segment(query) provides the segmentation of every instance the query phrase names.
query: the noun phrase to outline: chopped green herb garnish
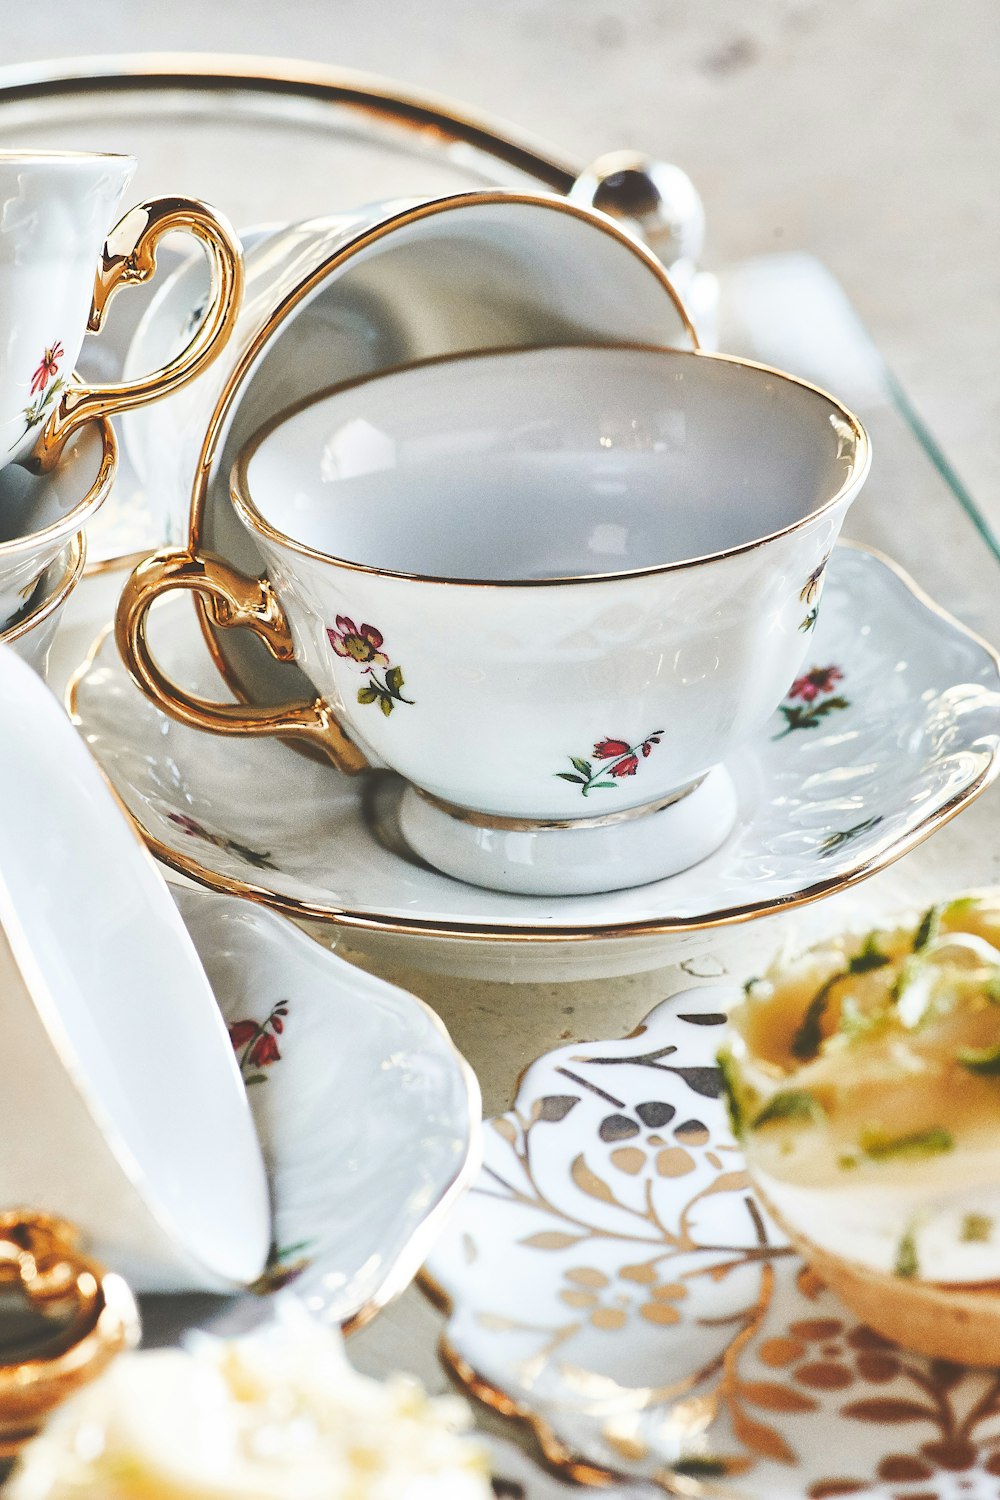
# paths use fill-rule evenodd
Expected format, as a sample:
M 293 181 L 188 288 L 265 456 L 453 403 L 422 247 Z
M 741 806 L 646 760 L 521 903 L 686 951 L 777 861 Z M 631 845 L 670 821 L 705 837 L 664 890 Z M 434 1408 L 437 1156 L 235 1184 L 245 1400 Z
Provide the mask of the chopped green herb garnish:
M 743 992 L 746 997 L 751 997 L 754 987 L 761 981 L 757 975 L 746 980 L 743 985 Z
M 756 1092 L 745 1085 L 740 1077 L 737 1065 L 730 1051 L 724 1048 L 717 1053 L 717 1062 L 722 1084 L 722 1088 L 733 1133 L 737 1140 L 741 1140 L 747 1127 L 748 1116 L 756 1109 L 758 1100 Z
M 939 934 L 942 908 L 939 904 L 932 906 L 925 912 L 920 921 L 915 932 L 912 947 L 914 953 L 920 953 Z
M 986 1243 L 990 1241 L 995 1221 L 989 1216 L 970 1212 L 963 1217 L 960 1234 L 960 1240 L 965 1243 Z
M 948 1152 L 954 1148 L 954 1139 L 950 1131 L 942 1127 L 934 1127 L 927 1130 L 896 1137 L 889 1136 L 879 1130 L 869 1129 L 862 1131 L 859 1143 L 862 1152 L 871 1160 L 882 1161 L 904 1158 L 922 1158 Z
M 890 963 L 889 957 L 878 949 L 875 931 L 867 935 L 859 953 L 849 960 L 846 969 L 828 978 L 811 1001 L 793 1037 L 790 1050 L 793 1056 L 800 1061 L 809 1061 L 816 1057 L 822 1043 L 822 1021 L 834 986 L 849 976 L 864 973 L 881 968 Z
M 838 1027 L 838 1033 L 849 1043 L 863 1039 L 886 1028 L 892 1021 L 893 1017 L 890 1011 L 883 1008 L 868 1012 L 864 1011 L 853 996 L 847 995 L 842 1005 Z
M 857 1168 L 859 1164 L 859 1158 L 855 1155 L 843 1154 L 838 1159 L 837 1165 L 842 1170 L 853 1170 Z
M 959 1063 L 970 1072 L 985 1076 L 1000 1076 L 1000 1044 L 992 1047 L 981 1049 L 968 1048 L 959 1050 L 956 1056 Z
M 987 981 L 984 987 L 984 992 L 988 1000 L 995 1004 L 1000 1004 L 1000 975 L 997 976 Z
M 896 1276 L 904 1278 L 912 1278 L 917 1276 L 919 1269 L 914 1231 L 909 1228 L 900 1241 L 897 1251 L 894 1272 Z
M 812 1094 L 804 1090 L 785 1090 L 775 1094 L 751 1122 L 751 1129 L 756 1130 L 774 1122 L 804 1120 L 816 1121 L 823 1118 L 825 1113 L 822 1107 Z
M 980 898 L 969 895 L 956 898 L 949 902 L 943 907 L 941 915 L 949 919 L 962 916 L 979 907 L 981 903 Z
M 866 936 L 863 947 L 859 953 L 849 960 L 847 970 L 848 974 L 859 974 L 882 968 L 891 962 L 890 957 L 878 949 L 875 932 L 871 932 Z

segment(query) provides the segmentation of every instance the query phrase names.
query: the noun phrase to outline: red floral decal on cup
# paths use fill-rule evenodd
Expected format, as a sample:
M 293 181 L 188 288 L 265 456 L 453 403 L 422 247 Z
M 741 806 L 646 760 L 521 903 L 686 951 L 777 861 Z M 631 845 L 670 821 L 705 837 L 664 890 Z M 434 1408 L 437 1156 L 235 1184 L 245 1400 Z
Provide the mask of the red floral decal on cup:
M 795 730 L 816 728 L 829 713 L 849 707 L 849 700 L 840 693 L 834 693 L 835 686 L 844 679 L 844 672 L 836 665 L 813 667 L 794 681 L 787 695 L 787 701 L 778 709 L 785 719 L 785 727 L 772 739 L 779 739 Z
M 404 680 L 401 668 L 390 665 L 390 657 L 381 650 L 384 640 L 382 633 L 375 626 L 365 623 L 358 626 L 347 616 L 336 616 L 336 628 L 327 628 L 327 636 L 335 653 L 361 667 L 362 673 L 370 679 L 357 693 L 357 702 L 364 704 L 378 702 L 384 715 L 390 716 L 396 703 L 412 704 L 414 700 L 405 699 L 401 691 Z M 375 672 L 376 667 L 384 669 L 381 679 Z
M 228 1030 L 232 1044 L 239 1057 L 240 1072 L 247 1086 L 267 1081 L 266 1076 L 261 1070 L 280 1060 L 281 1056 L 277 1039 L 283 1032 L 285 1018 L 288 1013 L 288 1002 L 283 1000 L 274 1006 L 265 1021 L 261 1023 L 251 1020 L 238 1020 L 229 1025 Z
M 61 340 L 45 348 L 31 378 L 30 393 L 35 399 L 23 409 L 24 431 L 9 448 L 8 452 L 12 451 L 28 432 L 43 421 L 59 392 L 65 384 L 65 379 L 59 372 L 59 362 L 64 356 L 65 351 Z
M 615 789 L 617 781 L 636 774 L 640 766 L 640 758 L 647 758 L 655 745 L 659 744 L 664 731 L 656 730 L 635 745 L 618 738 L 606 737 L 595 744 L 593 756 L 600 764 L 595 768 L 592 762 L 583 758 L 569 757 L 576 773 L 564 772 L 555 773 L 560 779 L 580 785 L 582 795 L 587 796 L 593 789 Z M 616 778 L 609 781 L 605 777 Z

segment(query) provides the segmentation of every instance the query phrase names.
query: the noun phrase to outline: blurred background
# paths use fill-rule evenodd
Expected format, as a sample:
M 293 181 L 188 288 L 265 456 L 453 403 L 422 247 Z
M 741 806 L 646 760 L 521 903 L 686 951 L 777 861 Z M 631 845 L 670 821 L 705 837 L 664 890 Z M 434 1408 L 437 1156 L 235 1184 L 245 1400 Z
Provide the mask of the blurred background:
M 712 268 L 773 250 L 807 249 L 824 260 L 847 291 L 886 357 L 981 505 L 998 516 L 995 495 L 1000 455 L 1000 387 L 996 375 L 1000 306 L 1000 136 L 995 112 L 1000 11 L 994 0 L 910 0 L 903 6 L 887 0 L 757 0 L 750 6 L 711 0 L 438 0 L 361 6 L 348 0 L 177 0 L 155 7 L 110 0 L 97 7 L 31 6 L 0 0 L 0 63 L 151 49 L 269 54 L 380 73 L 422 91 L 435 91 L 513 123 L 578 164 L 619 146 L 637 148 L 684 166 L 704 198 L 709 229 L 703 264 Z M 340 207 L 337 181 L 329 182 L 330 208 Z

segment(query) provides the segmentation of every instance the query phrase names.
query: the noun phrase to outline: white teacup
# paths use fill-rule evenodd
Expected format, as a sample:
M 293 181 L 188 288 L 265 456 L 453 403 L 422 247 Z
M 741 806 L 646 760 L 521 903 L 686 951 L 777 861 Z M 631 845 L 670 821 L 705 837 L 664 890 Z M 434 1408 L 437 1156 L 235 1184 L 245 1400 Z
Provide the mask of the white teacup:
M 106 153 L 0 151 L 0 467 L 17 460 L 51 468 L 70 433 L 91 418 L 129 409 L 178 389 L 212 360 L 231 329 L 242 284 L 242 260 L 239 245 L 227 223 L 204 204 L 180 197 L 162 197 L 132 208 L 109 232 L 120 198 L 134 171 L 134 158 Z M 146 282 L 154 272 L 156 244 L 177 229 L 191 233 L 206 247 L 211 267 L 211 285 L 205 317 L 184 350 L 162 368 L 130 382 L 90 386 L 70 379 L 86 331 L 98 332 L 108 303 L 119 287 Z
M 51 693 L 9 647 L 0 647 L 0 722 L 10 728 L 0 747 L 0 1108 L 5 1141 L 0 1160 L 0 1206 L 27 1205 L 77 1224 L 95 1255 L 139 1290 L 231 1290 L 256 1278 L 266 1258 L 271 1229 L 266 1176 L 236 1057 L 206 976 L 165 883 L 82 741 Z
M 24 609 L 0 633 L 0 643 L 7 645 L 42 677 L 46 676 L 51 645 L 68 598 L 82 575 L 86 556 L 85 534 L 81 531 L 66 544 L 42 576 Z
M 344 770 L 388 765 L 412 784 L 402 823 L 417 851 L 451 873 L 486 884 L 548 891 L 611 888 L 680 869 L 726 836 L 735 804 L 715 769 L 761 726 L 783 698 L 806 653 L 826 561 L 869 465 L 869 447 L 862 425 L 832 397 L 786 374 L 723 357 L 649 348 L 601 346 L 505 351 L 434 361 L 334 391 L 264 429 L 236 461 L 233 504 L 266 559 L 266 579 L 247 578 L 211 555 L 161 554 L 138 567 L 123 594 L 118 620 L 121 655 L 156 704 L 188 723 L 225 733 L 295 735 L 325 748 Z M 208 594 L 220 622 L 249 625 L 282 658 L 295 657 L 321 696 L 277 709 L 209 705 L 185 695 L 159 672 L 145 641 L 145 613 L 156 595 L 181 586 Z M 726 815 L 693 820 L 684 799 L 693 789 Z M 529 857 L 519 861 L 503 834 L 533 834 Z M 542 839 L 537 835 L 597 830 L 597 841 Z M 686 830 L 681 839 L 663 837 L 670 822 Z

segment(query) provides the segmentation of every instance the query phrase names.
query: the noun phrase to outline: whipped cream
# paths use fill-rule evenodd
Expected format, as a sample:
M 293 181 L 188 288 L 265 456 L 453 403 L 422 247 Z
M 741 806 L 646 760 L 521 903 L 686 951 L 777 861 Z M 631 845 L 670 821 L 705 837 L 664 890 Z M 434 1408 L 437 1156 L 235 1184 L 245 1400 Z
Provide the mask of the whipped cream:
M 346 1362 L 338 1335 L 316 1324 L 295 1303 L 282 1308 L 275 1322 L 243 1338 L 226 1341 L 197 1334 L 186 1348 L 124 1354 L 96 1381 L 58 1411 L 41 1435 L 27 1446 L 5 1492 L 6 1500 L 486 1500 L 492 1496 L 485 1453 L 461 1433 L 469 1426 L 468 1409 L 458 1397 L 429 1398 L 416 1381 L 397 1376 L 384 1384 L 356 1373 Z
M 731 1039 L 720 1055 L 733 1121 L 759 1189 L 789 1229 L 839 1258 L 883 1272 L 948 1284 L 1000 1282 L 1000 895 L 982 894 L 943 904 L 909 923 L 839 940 L 777 965 L 764 978 L 748 982 L 745 1001 L 733 1011 Z

